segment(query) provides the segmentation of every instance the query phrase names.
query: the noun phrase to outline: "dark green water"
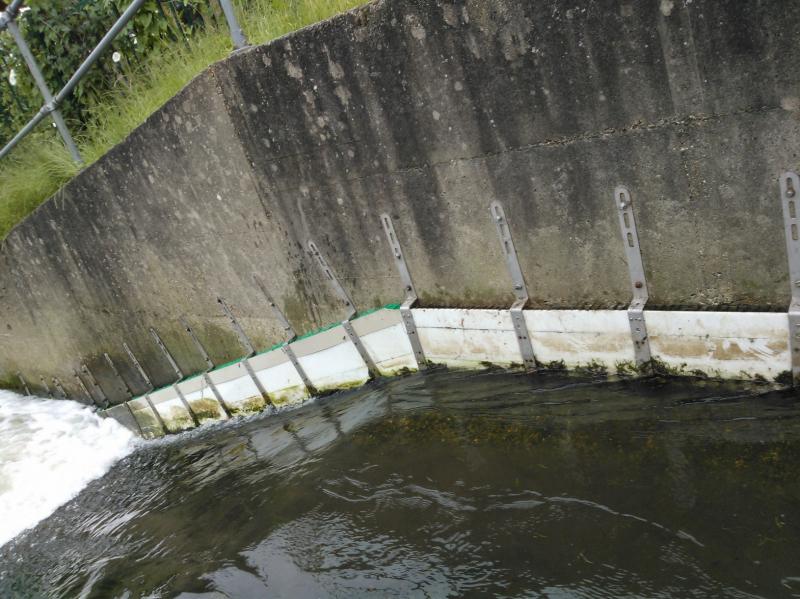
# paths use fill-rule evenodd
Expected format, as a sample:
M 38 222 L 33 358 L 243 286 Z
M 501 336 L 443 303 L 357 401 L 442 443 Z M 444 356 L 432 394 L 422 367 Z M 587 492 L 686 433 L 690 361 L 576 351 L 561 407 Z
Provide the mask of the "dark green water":
M 660 381 L 599 382 L 559 375 L 459 374 L 440 372 L 391 381 L 329 398 L 292 413 L 224 425 L 148 445 L 129 456 L 40 525 L 0 550 L 0 597 L 445 597 L 800 597 L 800 404 L 788 393 L 760 394 L 719 384 Z

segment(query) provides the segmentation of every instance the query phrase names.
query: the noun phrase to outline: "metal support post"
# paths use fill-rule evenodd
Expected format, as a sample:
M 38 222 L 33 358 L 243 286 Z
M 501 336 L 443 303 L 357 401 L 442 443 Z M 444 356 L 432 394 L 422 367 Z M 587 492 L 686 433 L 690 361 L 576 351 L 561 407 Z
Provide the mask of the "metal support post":
M 151 326 L 150 332 L 157 345 L 169 363 L 176 375 L 176 379 L 173 385 L 174 390 L 194 422 L 195 426 L 199 426 L 199 420 L 197 416 L 189 403 L 186 399 L 179 387 L 178 384 L 184 377 L 181 369 L 155 329 Z M 148 394 L 146 397 L 148 403 L 152 405 Z M 158 413 L 154 406 L 153 407 L 154 411 Z
M 21 385 L 25 392 L 26 396 L 31 396 L 31 393 L 29 388 L 26 382 L 21 373 L 22 372 L 17 372 L 16 374 L 21 384 Z
M 53 397 L 52 393 L 48 385 L 43 376 L 40 376 L 40 381 L 44 389 L 47 396 L 52 399 Z
M 303 369 L 290 344 L 297 338 L 297 334 L 285 315 L 277 305 L 261 279 L 257 276 L 253 275 L 254 280 L 261 290 L 274 314 L 284 329 L 286 335 L 285 342 L 281 349 L 290 361 L 306 387 L 310 395 L 317 395 L 318 392 Z
M 637 230 L 631 195 L 628 189 L 622 186 L 617 186 L 614 191 L 614 202 L 618 211 L 620 224 L 632 288 L 633 299 L 628 309 L 628 316 L 634 348 L 636 364 L 640 367 L 651 365 L 651 353 L 644 312 L 649 296 Z
M 780 182 L 781 199 L 784 221 L 791 290 L 791 301 L 788 312 L 788 318 L 792 376 L 793 386 L 800 386 L 800 229 L 800 221 L 798 217 L 800 197 L 800 178 L 796 172 L 788 171 L 781 175 Z
M 418 303 L 418 297 L 398 238 L 395 231 L 391 217 L 388 213 L 383 213 L 380 217 L 384 231 L 387 237 L 395 262 L 396 267 L 401 279 L 407 299 L 402 303 L 400 310 L 402 320 L 419 368 L 423 370 L 427 368 L 427 362 L 418 334 L 413 315 L 412 308 Z
M 221 6 L 229 27 L 232 40 L 235 50 L 241 50 L 247 47 L 249 44 L 237 19 L 231 0 L 219 0 Z
M 73 370 L 73 376 L 76 381 L 90 403 L 91 404 L 97 406 L 96 402 L 83 381 L 76 370 Z
M 108 408 L 110 404 L 109 400 L 105 393 L 98 383 L 92 372 L 91 372 L 86 364 L 81 364 L 81 370 L 87 377 L 90 384 L 90 388 L 96 391 L 100 397 L 101 403 L 97 406 L 104 409 Z
M 216 367 L 212 360 L 185 317 L 181 317 L 179 320 L 184 329 L 189 335 L 198 351 L 201 355 L 206 364 L 207 368 L 202 376 L 205 383 L 210 389 L 228 418 L 232 418 L 232 412 L 227 404 L 222 397 L 208 373 Z
M 524 310 L 529 301 L 529 296 L 512 237 L 509 224 L 502 204 L 498 201 L 493 201 L 490 206 L 490 212 L 498 231 L 502 249 L 513 284 L 516 300 L 510 309 L 510 315 L 517 339 L 523 364 L 526 370 L 535 371 L 537 367 L 534 351 L 525 319 Z
M 128 397 L 128 399 L 132 398 L 134 394 L 125 380 L 121 375 L 115 364 L 111 358 L 108 353 L 104 353 L 103 355 L 106 362 L 113 373 L 117 377 L 121 383 Z
M 332 270 L 314 242 L 310 240 L 308 243 L 308 247 L 313 259 L 317 264 L 323 275 L 334 292 L 344 304 L 346 309 L 346 319 L 341 323 L 348 337 L 355 347 L 357 351 L 367 367 L 371 378 L 377 378 L 379 374 L 374 362 L 361 341 L 353 327 L 350 321 L 357 313 L 355 305 L 353 301 Z
M 150 378 L 144 370 L 139 361 L 133 353 L 127 343 L 123 342 L 123 348 L 130 360 L 132 362 L 140 377 L 144 382 L 146 388 L 148 392 L 153 390 L 154 388 Z
M 68 396 L 60 382 L 60 381 L 57 377 L 53 377 L 52 381 L 54 386 L 63 399 L 69 399 Z
M 246 353 L 243 362 L 246 370 L 264 399 L 271 405 L 272 403 L 271 399 L 253 370 L 248 358 L 256 354 L 256 351 L 254 347 L 230 308 L 223 298 L 219 296 L 218 301 L 223 312 L 227 317 L 231 325 Z
M 50 107 L 50 113 L 67 149 L 76 163 L 83 164 L 83 160 L 77 147 L 66 125 L 60 112 L 53 102 L 54 99 L 37 63 L 17 25 L 13 20 L 9 20 L 6 26 L 14 40 L 44 100 L 45 106 Z

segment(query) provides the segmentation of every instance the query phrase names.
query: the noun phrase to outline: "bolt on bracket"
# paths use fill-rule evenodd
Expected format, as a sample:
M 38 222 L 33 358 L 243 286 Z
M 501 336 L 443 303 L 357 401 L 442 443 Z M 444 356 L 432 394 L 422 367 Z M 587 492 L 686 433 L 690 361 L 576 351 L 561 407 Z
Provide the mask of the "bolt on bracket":
M 427 367 L 427 361 L 419 337 L 412 310 L 418 301 L 418 296 L 397 235 L 395 231 L 391 217 L 388 213 L 382 213 L 380 217 L 384 231 L 394 258 L 395 265 L 403 285 L 406 297 L 400 308 L 400 315 L 415 357 L 419 369 L 424 371 Z
M 623 186 L 617 186 L 614 191 L 614 202 L 618 212 L 620 225 L 632 289 L 633 299 L 628 309 L 628 317 L 634 349 L 635 360 L 638 367 L 651 364 L 651 353 L 644 312 L 649 296 L 631 196 L 629 190 Z
M 794 386 L 800 386 L 800 229 L 800 221 L 797 216 L 800 211 L 800 178 L 796 172 L 788 171 L 782 174 L 780 178 L 780 190 L 786 240 L 788 261 L 791 289 L 791 301 L 788 312 L 789 340 L 791 359 L 792 380 Z
M 490 212 L 497 229 L 502 249 L 513 284 L 516 300 L 509 310 L 525 369 L 529 371 L 534 371 L 538 368 L 524 313 L 524 309 L 529 301 L 529 296 L 512 237 L 509 223 L 502 205 L 499 201 L 493 201 L 490 206 Z

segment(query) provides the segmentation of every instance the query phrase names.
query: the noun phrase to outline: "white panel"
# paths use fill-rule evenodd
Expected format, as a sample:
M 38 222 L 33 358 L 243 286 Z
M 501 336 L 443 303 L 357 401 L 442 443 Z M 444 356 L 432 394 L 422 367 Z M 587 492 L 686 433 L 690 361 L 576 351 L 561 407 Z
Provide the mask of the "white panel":
M 281 364 L 267 369 L 256 371 L 256 375 L 275 406 L 280 407 L 287 404 L 292 404 L 304 401 L 309 395 L 301 377 L 291 362 L 287 361 Z
M 369 378 L 368 370 L 353 344 L 348 341 L 327 349 L 298 358 L 300 364 L 310 381 L 318 390 L 323 391 L 341 388 L 348 388 L 364 384 Z
M 391 376 L 404 369 L 417 371 L 417 365 L 410 342 L 402 324 L 396 324 L 390 327 L 367 334 L 360 337 L 362 343 L 382 376 Z
M 478 368 L 488 363 L 505 366 L 522 363 L 519 347 L 509 312 L 504 310 L 422 309 L 414 309 L 413 313 L 419 336 L 426 358 L 435 363 L 442 363 L 455 368 Z
M 535 355 L 539 363 L 563 362 L 568 367 L 588 366 L 596 364 L 601 364 L 613 372 L 619 366 L 635 364 L 635 357 L 628 319 L 626 311 L 601 310 L 597 311 L 579 310 L 525 310 L 525 317 Z
M 199 377 L 201 384 L 192 384 L 192 387 L 200 387 L 195 391 L 189 392 L 184 388 L 184 384 L 178 384 L 185 397 L 201 423 L 207 420 L 222 420 L 227 418 L 222 407 L 217 400 L 211 388 L 205 382 L 202 377 Z M 195 381 L 190 382 L 195 383 Z
M 256 411 L 263 408 L 265 403 L 257 387 L 245 368 L 244 364 L 240 362 L 216 371 L 209 373 L 220 395 L 232 411 L 242 410 L 249 412 Z
M 653 357 L 684 374 L 700 371 L 711 376 L 727 378 L 749 378 L 756 376 L 772 379 L 791 368 L 788 333 L 788 316 L 783 313 L 691 312 L 663 311 L 646 311 L 645 316 Z
M 175 398 L 155 405 L 156 409 L 170 432 L 179 432 L 194 427 L 194 422 L 189 413 L 179 398 Z

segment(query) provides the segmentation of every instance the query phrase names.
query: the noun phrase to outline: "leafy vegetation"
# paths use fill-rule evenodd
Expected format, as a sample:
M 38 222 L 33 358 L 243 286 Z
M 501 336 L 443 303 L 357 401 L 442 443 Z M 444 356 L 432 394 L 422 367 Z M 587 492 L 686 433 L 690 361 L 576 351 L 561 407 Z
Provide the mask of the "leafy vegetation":
M 67 114 L 81 152 L 87 164 L 91 164 L 123 139 L 194 77 L 214 62 L 227 56 L 232 49 L 228 31 L 223 18 L 208 8 L 209 1 L 181 3 L 187 12 L 180 15 L 182 26 L 178 29 L 176 20 L 149 3 L 144 4 L 153 17 L 134 24 L 134 37 L 128 31 L 121 36 L 119 53 L 128 58 L 113 64 L 110 51 L 96 66 L 102 72 L 111 73 L 110 79 L 87 82 L 81 93 L 80 101 L 71 105 Z M 77 173 L 77 168 L 49 123 L 27 138 L 0 164 L 0 239 L 4 238 L 14 225 L 21 220 Z M 237 6 L 242 26 L 251 44 L 260 44 L 363 3 L 365 0 L 249 0 Z M 22 83 L 23 77 L 18 73 L 17 98 L 0 94 L 0 106 L 13 116 L 15 132 L 35 111 L 35 107 L 28 108 L 24 103 L 40 102 L 30 82 Z M 45 72 L 54 90 L 62 83 L 53 72 Z M 113 16 L 92 39 L 96 42 L 113 20 Z M 118 0 L 101 0 L 98 5 L 109 6 Z M 33 94 L 29 98 L 21 94 L 27 89 Z M 133 49 L 129 45 L 138 40 Z

